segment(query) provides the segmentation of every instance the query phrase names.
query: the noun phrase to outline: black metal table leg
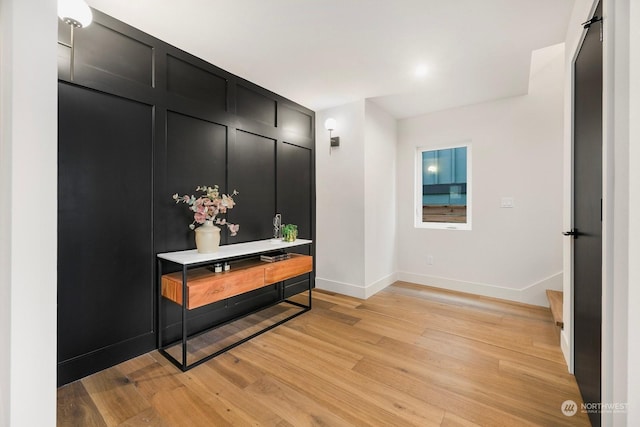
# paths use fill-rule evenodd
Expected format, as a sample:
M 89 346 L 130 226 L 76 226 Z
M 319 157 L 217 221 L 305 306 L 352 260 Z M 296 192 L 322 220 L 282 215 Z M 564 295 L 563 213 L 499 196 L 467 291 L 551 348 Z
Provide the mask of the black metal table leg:
M 187 370 L 187 314 L 187 266 L 183 264 L 182 279 L 182 370 L 185 371 Z

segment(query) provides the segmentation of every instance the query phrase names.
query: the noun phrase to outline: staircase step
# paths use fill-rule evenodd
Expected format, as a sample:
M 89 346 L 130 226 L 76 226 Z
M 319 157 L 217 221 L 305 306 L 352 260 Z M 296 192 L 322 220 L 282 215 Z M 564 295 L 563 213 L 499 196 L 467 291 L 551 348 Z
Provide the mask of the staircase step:
M 550 309 L 552 313 L 554 320 L 557 326 L 563 328 L 563 292 L 554 290 L 546 290 L 547 297 L 549 301 L 550 305 Z

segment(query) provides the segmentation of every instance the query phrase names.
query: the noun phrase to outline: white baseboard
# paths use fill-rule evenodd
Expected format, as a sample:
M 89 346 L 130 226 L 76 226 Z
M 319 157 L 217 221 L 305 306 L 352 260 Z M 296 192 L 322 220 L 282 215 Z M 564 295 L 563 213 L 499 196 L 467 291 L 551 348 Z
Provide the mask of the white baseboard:
M 398 280 L 429 286 L 462 292 L 503 299 L 534 305 L 547 307 L 549 306 L 545 291 L 548 289 L 558 290 L 562 291 L 562 272 L 557 273 L 538 282 L 530 285 L 522 289 L 516 289 L 497 286 L 488 284 L 462 281 L 439 277 L 418 274 L 406 272 L 400 272 L 396 275 Z
M 563 272 L 559 272 L 555 274 L 530 285 L 520 291 L 521 293 L 519 302 L 540 306 L 549 307 L 549 302 L 546 293 L 547 289 L 559 291 L 563 291 Z
M 364 287 L 359 285 L 335 281 L 316 277 L 315 282 L 316 288 L 349 296 L 361 299 L 366 299 L 393 283 L 397 280 L 397 273 L 393 273 Z
M 365 288 L 359 285 L 335 281 L 330 280 L 317 277 L 315 279 L 315 287 L 319 289 L 337 293 L 361 299 L 366 299 L 365 292 Z
M 361 299 L 366 299 L 398 280 L 446 289 L 514 301 L 534 305 L 548 307 L 548 302 L 545 291 L 549 289 L 562 291 L 563 287 L 562 271 L 521 289 L 514 289 L 481 283 L 469 282 L 405 272 L 393 273 L 366 286 L 330 280 L 316 277 L 315 284 L 317 288 Z
M 368 285 L 365 289 L 365 299 L 375 294 L 390 285 L 397 281 L 397 273 L 393 273 L 389 275 L 380 279 L 373 283 Z

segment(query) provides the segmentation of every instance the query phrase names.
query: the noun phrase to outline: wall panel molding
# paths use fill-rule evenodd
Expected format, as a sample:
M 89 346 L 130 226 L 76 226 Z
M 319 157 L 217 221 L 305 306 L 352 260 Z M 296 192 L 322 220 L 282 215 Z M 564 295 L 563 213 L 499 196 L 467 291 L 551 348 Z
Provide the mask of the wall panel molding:
M 240 222 L 240 233 L 233 239 L 223 230 L 222 244 L 268 238 L 276 211 L 299 222 L 306 238 L 315 238 L 314 134 L 308 128 L 314 126 L 315 112 L 97 11 L 93 11 L 95 24 L 76 32 L 75 80 L 70 82 L 68 25 L 59 22 L 59 135 L 60 178 L 59 246 L 59 309 L 58 384 L 64 384 L 155 348 L 157 338 L 155 260 L 156 253 L 195 248 L 193 233 L 188 227 L 191 220 L 187 206 L 176 206 L 171 194 L 193 193 L 198 185 L 219 185 L 223 191 L 240 190 L 235 210 L 230 211 L 229 220 Z M 202 310 L 189 315 L 196 329 L 245 313 L 278 296 L 274 287 L 235 301 L 223 310 Z M 314 279 L 313 273 L 302 281 L 288 284 L 287 292 L 296 293 L 302 283 Z M 169 328 L 179 310 L 165 304 Z M 83 218 L 79 204 L 85 203 L 94 218 Z M 83 194 L 73 205 L 73 194 Z M 285 202 L 277 196 L 292 194 Z

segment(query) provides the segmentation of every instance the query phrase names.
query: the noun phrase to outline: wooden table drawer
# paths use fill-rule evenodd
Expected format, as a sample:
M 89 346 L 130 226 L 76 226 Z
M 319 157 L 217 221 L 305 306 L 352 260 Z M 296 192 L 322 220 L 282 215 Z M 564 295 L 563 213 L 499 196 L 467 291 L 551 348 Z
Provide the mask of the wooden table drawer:
M 219 273 L 215 273 L 213 277 L 205 282 L 189 284 L 189 296 L 187 308 L 191 309 L 199 307 L 260 288 L 266 285 L 264 281 L 264 273 L 262 268 L 256 267 L 238 271 L 232 271 Z
M 272 263 L 266 265 L 264 277 L 265 284 L 272 284 L 307 273 L 312 271 L 313 267 L 313 260 L 312 256 L 296 254 L 291 254 L 291 258 L 285 260 Z
M 193 309 L 256 289 L 260 288 L 266 285 L 264 281 L 264 268 L 261 263 L 244 268 L 236 268 L 228 272 L 214 273 L 206 268 L 199 268 L 188 271 L 187 282 L 187 309 Z M 162 295 L 178 304 L 182 304 L 182 272 L 166 274 L 162 278 Z
M 190 310 L 196 308 L 291 278 L 310 272 L 313 268 L 313 258 L 307 255 L 291 254 L 291 259 L 271 263 L 263 262 L 257 259 L 252 259 L 238 262 L 233 264 L 232 270 L 226 272 L 214 273 L 209 269 L 204 267 L 188 270 L 187 277 L 187 301 L 186 308 Z M 182 306 L 182 271 L 163 275 L 161 280 L 162 296 Z

